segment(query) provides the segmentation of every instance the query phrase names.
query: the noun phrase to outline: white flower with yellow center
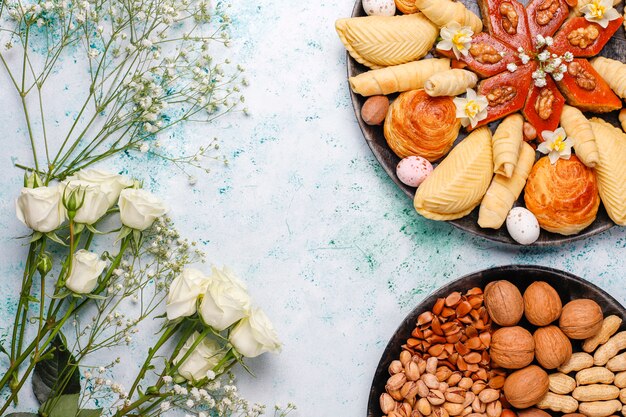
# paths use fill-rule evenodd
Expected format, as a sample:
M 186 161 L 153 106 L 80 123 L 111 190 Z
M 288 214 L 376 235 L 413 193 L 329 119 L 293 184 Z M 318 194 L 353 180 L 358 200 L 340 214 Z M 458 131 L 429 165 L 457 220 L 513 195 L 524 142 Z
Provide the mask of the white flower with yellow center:
M 613 7 L 613 0 L 592 0 L 587 4 L 585 5 L 579 10 L 583 13 L 586 20 L 592 22 L 599 24 L 602 28 L 606 28 L 609 22 L 618 18 L 622 15 Z
M 487 111 L 488 101 L 486 97 L 481 95 L 478 95 L 475 90 L 468 88 L 466 92 L 466 98 L 458 97 L 454 98 L 453 101 L 456 107 L 456 117 L 460 119 L 463 127 L 470 125 L 473 129 L 479 121 L 484 120 L 487 116 Z
M 543 131 L 542 136 L 545 141 L 538 146 L 537 150 L 543 154 L 547 154 L 550 160 L 551 164 L 555 164 L 560 158 L 567 159 L 571 158 L 571 149 L 573 145 L 573 141 L 567 137 L 563 128 L 559 128 L 554 131 Z
M 446 51 L 452 50 L 457 59 L 460 59 L 460 55 L 467 55 L 472 41 L 472 37 L 474 33 L 470 27 L 466 26 L 462 26 L 457 22 L 452 22 L 441 29 L 440 33 L 441 41 L 437 44 L 437 48 Z

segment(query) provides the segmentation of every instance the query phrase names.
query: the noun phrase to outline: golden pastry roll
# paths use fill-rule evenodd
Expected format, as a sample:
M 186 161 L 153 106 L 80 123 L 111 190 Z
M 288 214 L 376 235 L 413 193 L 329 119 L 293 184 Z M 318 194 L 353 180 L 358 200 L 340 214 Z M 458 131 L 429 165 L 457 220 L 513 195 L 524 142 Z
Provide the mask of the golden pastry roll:
M 618 118 L 621 125 L 623 131 L 626 131 L 626 109 L 621 109 L 623 110 L 620 110 Z
M 414 200 L 414 206 L 417 212 L 427 218 L 434 220 L 453 220 L 463 217 L 471 212 L 481 201 L 490 184 L 493 174 L 493 162 L 491 140 L 491 133 L 488 127 L 481 127 L 472 132 L 452 150 L 449 154 L 434 170 L 418 188 Z
M 508 178 L 512 176 L 519 157 L 520 146 L 523 141 L 523 126 L 524 120 L 521 114 L 517 113 L 504 118 L 497 128 L 493 136 L 492 141 L 494 161 L 494 173 L 502 175 Z
M 427 18 L 440 28 L 452 22 L 456 22 L 463 26 L 469 26 L 473 31 L 475 35 L 482 31 L 483 25 L 481 19 L 474 13 L 466 8 L 461 1 L 445 0 L 416 0 L 415 5 Z
M 619 61 L 603 57 L 597 57 L 592 60 L 591 63 L 593 67 L 607 83 L 612 90 L 622 99 L 626 99 L 626 64 Z
M 473 72 L 461 69 L 451 69 L 447 71 L 439 71 L 433 74 L 425 81 L 424 86 L 425 91 L 432 97 L 441 96 L 456 96 L 465 93 L 468 88 L 472 88 L 477 84 L 478 76 Z
M 597 177 L 600 197 L 610 218 L 617 224 L 621 226 L 626 226 L 626 162 L 626 134 L 619 129 L 599 118 L 592 118 L 590 121 L 597 142 L 599 153 L 599 162 L 595 168 L 595 172 Z
M 420 89 L 424 87 L 425 81 L 434 74 L 450 69 L 450 60 L 446 58 L 433 58 L 431 59 L 424 59 L 404 64 L 369 71 L 349 78 L 350 87 L 354 92 L 363 96 L 382 95 L 386 95 L 394 93 Z
M 409 14 L 418 12 L 418 9 L 415 4 L 415 0 L 395 0 L 395 2 L 396 8 L 405 14 Z
M 587 166 L 591 168 L 595 167 L 599 161 L 599 155 L 595 137 L 590 122 L 579 109 L 565 104 L 561 116 L 560 123 L 567 135 L 574 143 L 573 147 L 578 158 Z
M 508 178 L 499 174 L 495 175 L 481 203 L 479 213 L 478 223 L 480 227 L 485 228 L 499 229 L 504 223 L 508 214 L 524 188 L 528 177 L 535 161 L 535 151 L 528 143 L 524 142 L 521 145 L 520 155 L 512 175 Z
M 375 69 L 401 64 L 417 60 L 425 56 L 433 46 L 439 33 L 438 28 L 427 18 L 421 13 L 404 15 L 388 16 L 372 16 L 337 19 L 335 26 L 340 39 L 351 56 L 358 62 L 370 68 Z

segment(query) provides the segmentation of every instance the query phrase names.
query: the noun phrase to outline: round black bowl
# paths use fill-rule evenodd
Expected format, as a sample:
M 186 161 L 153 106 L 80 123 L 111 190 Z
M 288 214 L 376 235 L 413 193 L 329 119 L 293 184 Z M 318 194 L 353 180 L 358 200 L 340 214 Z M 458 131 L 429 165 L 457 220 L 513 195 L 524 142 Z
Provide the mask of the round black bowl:
M 605 316 L 610 315 L 620 316 L 626 324 L 626 311 L 622 305 L 610 295 L 598 287 L 583 279 L 572 274 L 543 266 L 512 265 L 493 268 L 473 273 L 452 282 L 437 290 L 420 303 L 402 322 L 388 343 L 383 353 L 375 373 L 371 387 L 367 411 L 367 417 L 379 417 L 383 416 L 379 403 L 379 397 L 385 390 L 385 384 L 389 377 L 388 368 L 391 362 L 399 357 L 403 345 L 410 336 L 412 331 L 415 327 L 417 317 L 423 312 L 431 309 L 437 299 L 446 296 L 454 291 L 464 292 L 474 287 L 484 288 L 486 284 L 494 280 L 505 279 L 517 285 L 523 293 L 524 289 L 533 282 L 539 280 L 547 282 L 555 288 L 559 294 L 564 305 L 573 299 L 580 298 L 594 299 L 602 308 Z M 573 341 L 574 352 L 581 351 L 580 342 Z M 521 321 L 524 327 L 531 329 L 527 322 Z

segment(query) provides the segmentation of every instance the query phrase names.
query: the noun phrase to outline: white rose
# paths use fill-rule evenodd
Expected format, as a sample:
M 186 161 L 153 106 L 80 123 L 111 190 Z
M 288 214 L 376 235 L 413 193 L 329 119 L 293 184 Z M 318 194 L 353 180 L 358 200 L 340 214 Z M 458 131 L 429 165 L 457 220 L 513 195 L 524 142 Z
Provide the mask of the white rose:
M 63 187 L 63 192 L 66 198 L 69 198 L 71 192 L 76 191 L 76 200 L 79 205 L 82 201 L 82 206 L 77 210 L 74 219 L 76 223 L 88 224 L 90 225 L 95 223 L 105 214 L 109 207 L 109 204 L 106 193 L 101 190 L 100 186 L 81 180 L 71 180 L 63 183 L 61 187 Z
M 74 254 L 72 262 L 72 268 L 69 276 L 66 281 L 66 287 L 75 293 L 84 294 L 91 293 L 97 285 L 98 279 L 106 266 L 106 262 L 100 259 L 99 255 L 89 251 L 81 249 Z
M 212 370 L 221 360 L 225 354 L 224 350 L 215 339 L 205 337 L 195 348 L 178 368 L 178 373 L 189 381 L 199 381 L 206 377 L 208 372 Z M 175 366 L 179 363 L 196 341 L 200 334 L 197 332 L 190 337 L 181 349 L 173 362 Z
M 130 178 L 117 174 L 102 170 L 92 169 L 78 171 L 73 177 L 69 177 L 68 180 L 78 179 L 94 185 L 100 186 L 101 191 L 105 193 L 107 197 L 109 208 L 115 205 L 118 200 L 121 191 L 124 189 L 132 186 L 133 182 Z
M 279 352 L 281 348 L 281 343 L 278 339 L 276 332 L 272 324 L 266 315 L 261 309 L 256 308 L 251 311 L 250 316 L 241 320 L 235 327 L 230 334 L 230 342 L 243 356 L 252 358 L 266 352 Z
M 210 278 L 207 290 L 202 300 L 199 313 L 206 324 L 213 327 L 215 330 L 222 331 L 237 321 L 246 316 L 250 308 L 250 298 L 245 286 L 229 269 L 225 268 L 221 271 L 213 267 L 213 273 Z
M 208 284 L 208 278 L 200 271 L 190 268 L 185 268 L 182 273 L 173 280 L 170 286 L 167 298 L 166 307 L 167 316 L 168 320 L 174 320 L 180 317 L 187 317 L 193 315 L 196 311 L 196 306 L 199 296 L 205 292 Z
M 16 202 L 16 212 L 18 219 L 33 230 L 44 233 L 50 232 L 55 230 L 63 223 L 66 218 L 66 213 L 61 200 L 61 194 L 57 185 L 52 187 L 23 188 Z
M 119 204 L 121 221 L 126 226 L 133 229 L 144 230 L 151 226 L 157 218 L 168 212 L 162 201 L 146 190 L 136 189 L 125 189 L 120 193 Z

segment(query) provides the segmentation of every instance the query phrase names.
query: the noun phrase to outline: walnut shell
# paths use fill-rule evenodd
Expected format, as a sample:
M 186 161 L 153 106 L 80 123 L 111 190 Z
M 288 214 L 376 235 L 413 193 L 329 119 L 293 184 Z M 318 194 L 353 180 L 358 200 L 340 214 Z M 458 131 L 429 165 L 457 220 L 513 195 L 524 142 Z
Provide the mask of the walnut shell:
M 559 318 L 562 310 L 562 303 L 558 294 L 554 288 L 545 282 L 541 281 L 537 281 L 532 283 L 526 290 L 523 295 L 524 303 L 524 312 L 525 316 L 530 323 L 537 326 L 546 326 Z
M 533 337 L 530 332 L 523 328 L 518 326 L 512 327 L 504 327 L 499 329 L 492 334 L 492 339 L 490 347 L 490 353 L 492 361 L 500 367 L 511 369 L 520 369 L 525 367 L 533 361 L 535 349 L 535 343 Z
M 535 343 L 535 357 L 541 366 L 545 369 L 554 369 L 560 366 L 571 358 L 572 352 L 572 346 L 568 337 L 556 326 L 551 326 L 543 327 L 536 330 L 533 336 Z
M 484 290 L 484 303 L 489 315 L 494 322 L 501 326 L 513 326 L 517 324 L 523 315 L 524 309 L 524 304 L 522 296 L 519 290 L 515 285 L 508 281 L 501 280 L 489 283 Z
M 549 379 L 547 373 L 542 369 L 534 364 L 514 372 L 508 376 L 503 387 L 503 391 L 506 398 L 513 407 L 520 408 L 527 408 L 536 404 L 545 396 L 548 391 L 549 385 Z
M 585 339 L 596 335 L 601 330 L 603 319 L 603 313 L 601 308 L 595 301 L 588 299 L 579 299 L 568 302 L 563 308 L 559 322 L 559 326 L 564 333 L 571 339 Z

